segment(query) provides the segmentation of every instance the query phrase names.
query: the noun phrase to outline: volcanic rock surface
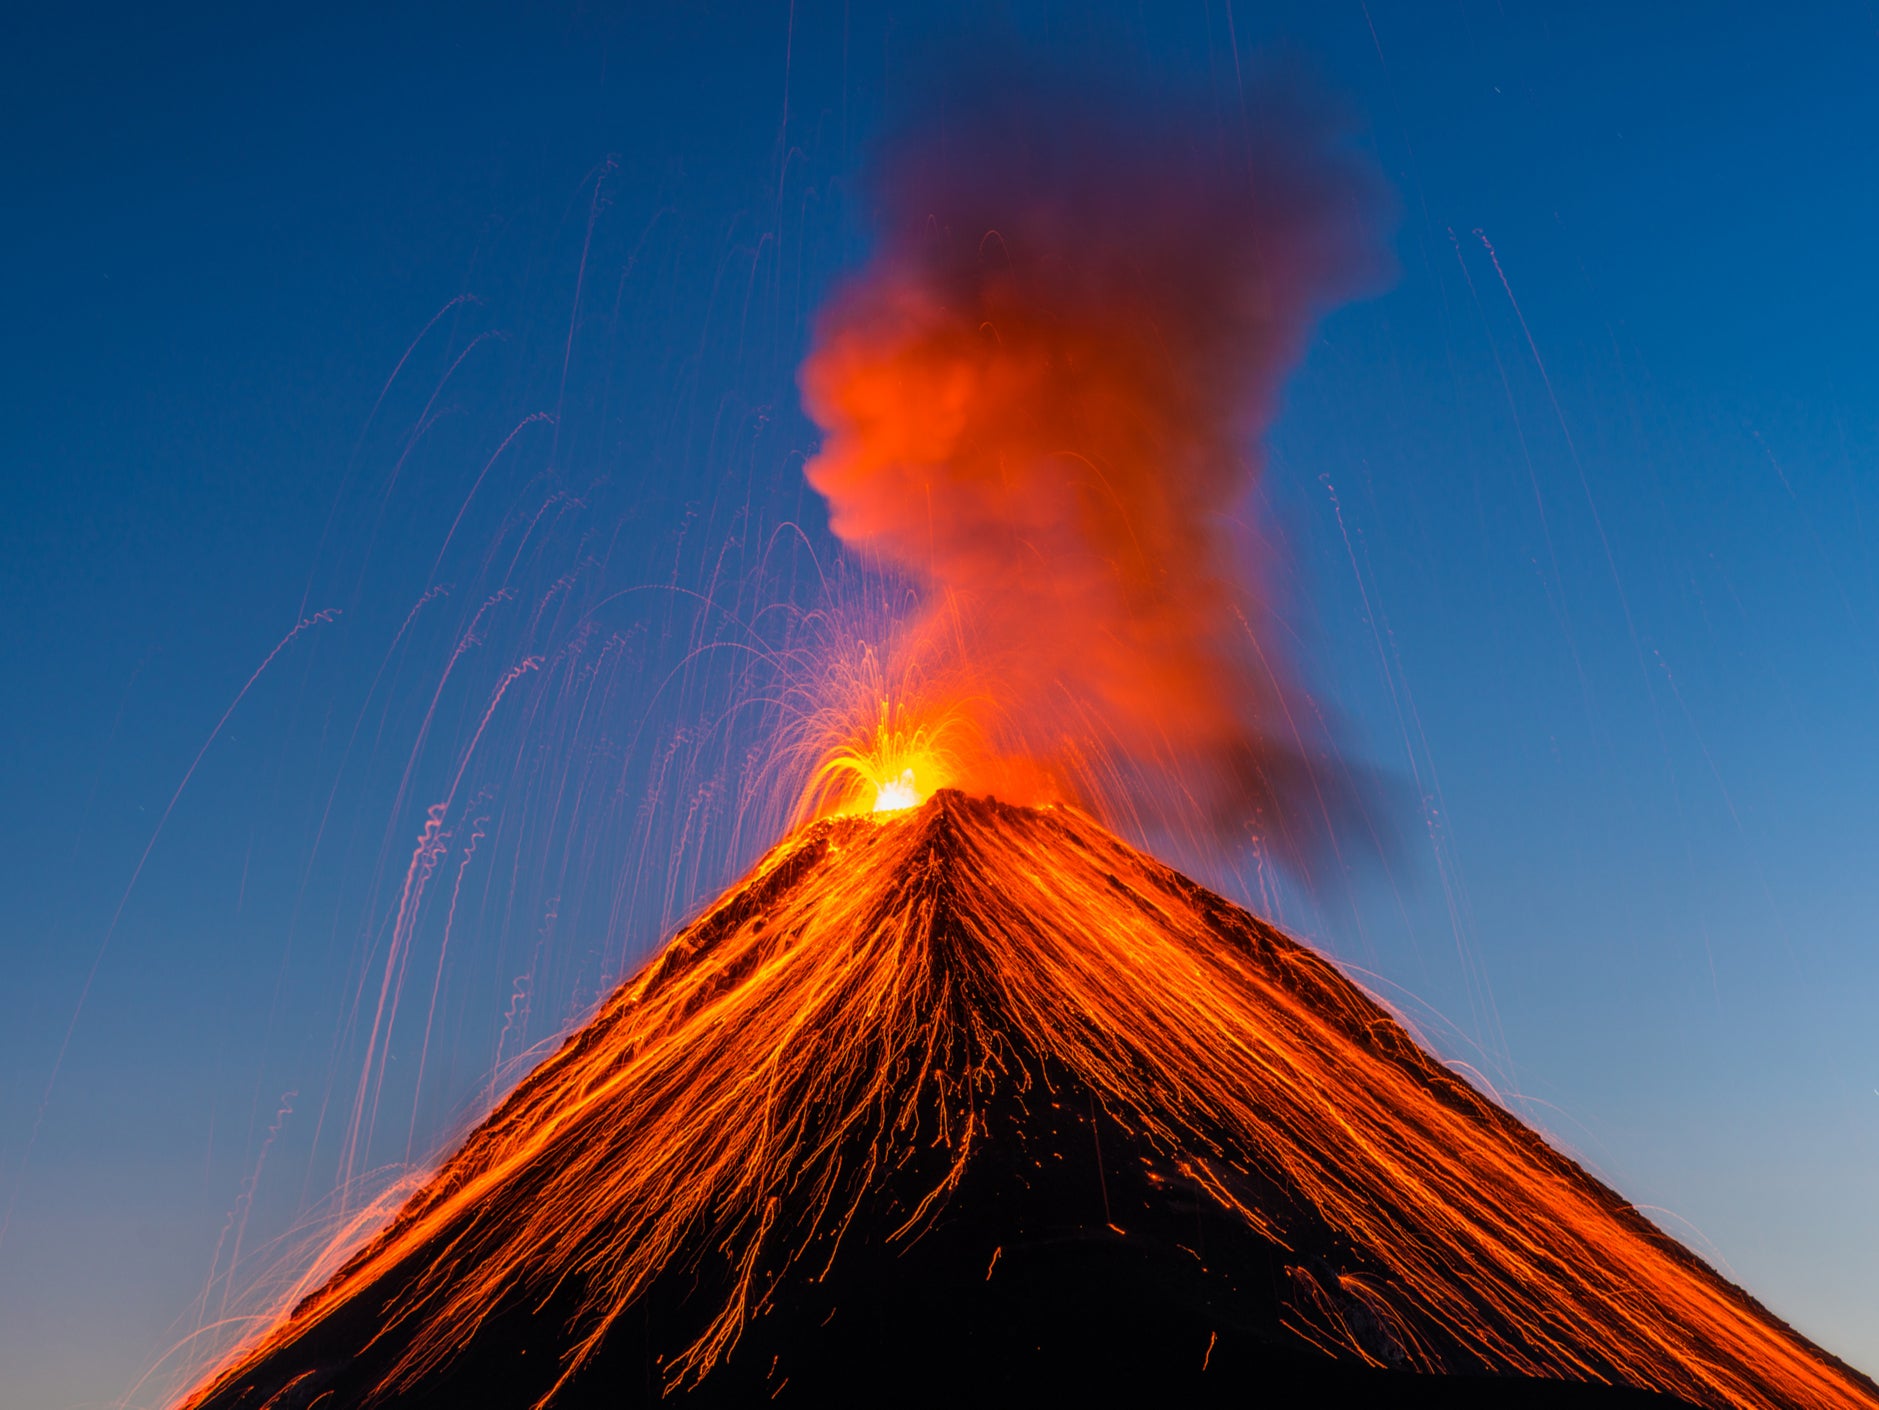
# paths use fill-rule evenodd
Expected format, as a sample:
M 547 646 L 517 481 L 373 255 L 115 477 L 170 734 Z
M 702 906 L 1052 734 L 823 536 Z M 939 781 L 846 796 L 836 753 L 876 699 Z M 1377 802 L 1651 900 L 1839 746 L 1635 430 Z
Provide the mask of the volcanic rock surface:
M 1422 1049 L 1388 1013 L 1312 952 L 1124 843 L 1075 808 L 1019 809 L 946 791 L 902 814 L 828 820 L 798 832 L 674 940 L 479 1126 L 377 1239 L 186 1400 L 192 1410 L 342 1410 L 356 1406 L 555 1406 L 1067 1403 L 1879 1407 L 1874 1385 L 1797 1335 Z

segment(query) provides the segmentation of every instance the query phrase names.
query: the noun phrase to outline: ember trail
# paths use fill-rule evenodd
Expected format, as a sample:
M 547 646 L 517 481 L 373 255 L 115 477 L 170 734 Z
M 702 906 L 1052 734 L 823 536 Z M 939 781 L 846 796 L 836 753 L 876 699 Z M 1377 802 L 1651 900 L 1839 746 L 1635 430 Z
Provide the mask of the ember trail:
M 942 790 L 918 808 L 828 819 L 797 832 L 664 949 L 491 1116 L 366 1250 L 186 1402 L 196 1410 L 289 1405 L 620 1404 L 688 1390 L 710 1403 L 920 1391 L 929 1375 L 977 1384 L 1143 1385 L 1182 1393 L 1375 1377 L 1366 1394 L 1425 1383 L 1403 1372 L 1487 1374 L 1649 1388 L 1707 1407 L 1879 1406 L 1874 1386 L 1791 1331 L 1420 1048 L 1388 1014 L 1309 950 L 1123 843 L 1075 807 L 1017 808 Z M 1445 1404 L 1506 1404 L 1494 1383 L 1455 1379 Z

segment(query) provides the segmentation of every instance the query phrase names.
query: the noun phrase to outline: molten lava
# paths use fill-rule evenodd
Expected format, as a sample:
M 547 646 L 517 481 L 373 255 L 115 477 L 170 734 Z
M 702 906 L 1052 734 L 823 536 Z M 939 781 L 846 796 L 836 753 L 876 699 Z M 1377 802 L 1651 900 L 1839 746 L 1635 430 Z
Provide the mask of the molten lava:
M 1329 964 L 1233 905 L 1127 846 L 1075 807 L 1017 808 L 940 790 L 917 807 L 823 819 L 794 833 L 621 988 L 477 1129 L 381 1234 L 186 1400 L 192 1410 L 301 1406 L 650 1403 L 679 1388 L 736 1405 L 770 1393 L 815 1405 L 862 1397 L 895 1404 L 913 1383 L 939 1375 L 967 1400 L 994 1356 L 1047 1356 L 1065 1335 L 1085 1362 L 1129 1344 L 1152 1351 L 1169 1396 L 1201 1382 L 1270 1389 L 1274 1365 L 1372 1377 L 1371 1392 L 1440 1372 L 1646 1387 L 1711 1407 L 1879 1407 L 1876 1387 L 1790 1330 L 1439 1061 Z M 864 1364 L 897 1382 L 860 1385 Z M 1100 1339 L 1084 1323 L 1109 1307 Z

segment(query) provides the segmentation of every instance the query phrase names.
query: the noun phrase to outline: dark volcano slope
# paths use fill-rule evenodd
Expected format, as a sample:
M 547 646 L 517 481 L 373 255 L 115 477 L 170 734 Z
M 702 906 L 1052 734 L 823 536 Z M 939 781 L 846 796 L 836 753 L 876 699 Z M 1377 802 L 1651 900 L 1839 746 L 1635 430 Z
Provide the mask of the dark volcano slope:
M 1286 1404 L 1618 1410 L 1685 1403 L 1630 1388 L 1547 1380 L 1436 1376 L 1333 1360 L 1286 1329 L 1301 1264 L 1323 1284 L 1357 1260 L 1325 1229 L 1313 1251 L 1288 1250 L 1256 1234 L 1096 1106 L 1090 1089 L 1058 1071 L 1055 1082 L 986 1111 L 990 1137 L 941 1213 L 913 1239 L 891 1240 L 932 1186 L 933 1171 L 907 1170 L 869 1190 L 826 1274 L 788 1277 L 745 1328 L 733 1352 L 691 1389 L 664 1396 L 664 1370 L 728 1296 L 726 1261 L 705 1243 L 683 1249 L 553 1402 L 570 1410 L 652 1406 L 1024 1404 L 1259 1405 Z M 395 1274 L 201 1404 L 221 1410 L 327 1410 L 370 1404 L 403 1349 L 396 1330 L 374 1342 L 380 1308 L 408 1298 L 415 1268 Z M 530 1406 L 551 1388 L 580 1315 L 577 1297 L 509 1298 L 455 1357 L 387 1403 L 416 1408 Z M 1384 1327 L 1359 1320 L 1379 1360 L 1401 1366 Z
M 941 794 L 915 813 L 821 823 L 788 840 L 629 983 L 475 1132 L 380 1237 L 185 1402 L 202 1410 L 340 1410 L 355 1406 L 567 1406 L 928 1403 L 1359 1404 L 1382 1406 L 1879 1406 L 1871 1385 L 1781 1324 L 1423 1051 L 1383 1010 L 1309 951 L 1123 844 L 1074 809 L 1022 810 Z

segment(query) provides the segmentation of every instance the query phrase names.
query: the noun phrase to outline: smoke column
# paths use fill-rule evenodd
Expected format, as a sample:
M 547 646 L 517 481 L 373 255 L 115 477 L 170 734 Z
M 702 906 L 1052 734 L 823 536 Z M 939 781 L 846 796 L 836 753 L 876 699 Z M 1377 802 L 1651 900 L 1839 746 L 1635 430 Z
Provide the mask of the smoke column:
M 895 643 L 901 670 L 930 673 L 941 658 L 964 663 L 955 694 L 989 748 L 975 768 L 1009 793 L 1026 764 L 1055 790 L 1142 822 L 1181 813 L 1216 837 L 1260 836 L 1295 863 L 1309 861 L 1355 802 L 1263 606 L 1257 566 L 1238 561 L 1228 518 L 1242 508 L 1260 470 L 1259 442 L 1320 312 L 1376 283 L 1385 270 L 1383 188 L 1319 106 L 1266 96 L 1267 116 L 1229 125 L 1136 95 L 1027 81 L 979 84 L 963 113 L 887 144 L 873 182 L 882 223 L 873 260 L 829 301 L 800 374 L 807 408 L 826 436 L 806 470 L 844 544 L 913 579 L 922 605 Z

